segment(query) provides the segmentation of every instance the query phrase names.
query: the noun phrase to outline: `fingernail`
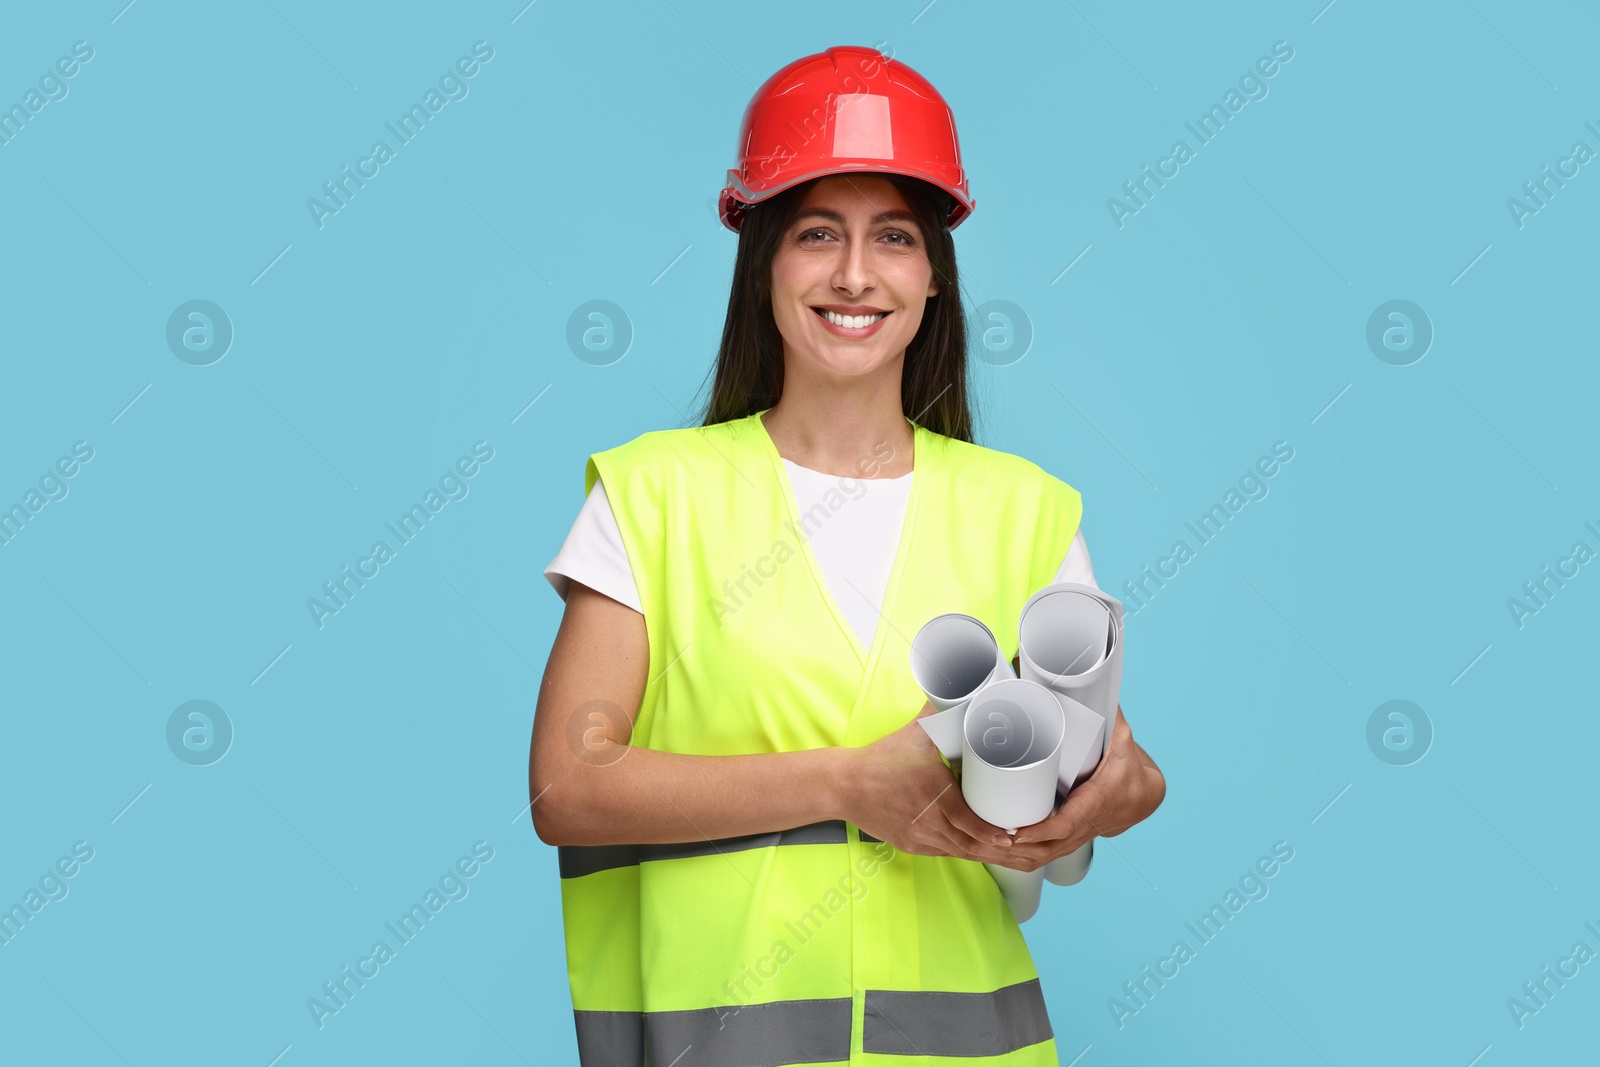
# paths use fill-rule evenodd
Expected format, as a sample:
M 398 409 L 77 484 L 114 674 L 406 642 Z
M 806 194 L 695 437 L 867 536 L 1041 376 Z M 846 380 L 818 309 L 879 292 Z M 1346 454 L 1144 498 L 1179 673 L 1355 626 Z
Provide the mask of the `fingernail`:
M 1000 835 L 993 839 L 993 843 L 998 846 L 1007 847 L 1011 845 L 1012 841 L 1010 837 L 1005 835 Z

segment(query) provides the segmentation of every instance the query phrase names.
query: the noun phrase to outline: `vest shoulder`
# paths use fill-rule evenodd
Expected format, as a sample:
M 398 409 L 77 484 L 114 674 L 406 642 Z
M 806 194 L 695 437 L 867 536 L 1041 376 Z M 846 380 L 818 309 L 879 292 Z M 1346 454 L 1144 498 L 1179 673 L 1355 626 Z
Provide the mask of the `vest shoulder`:
M 616 477 L 631 481 L 639 474 L 664 473 L 675 468 L 688 468 L 697 462 L 721 457 L 720 447 L 728 442 L 746 437 L 751 429 L 746 420 L 734 420 L 702 427 L 696 426 L 647 431 L 624 443 L 591 455 L 586 466 L 586 494 L 593 488 L 602 468 Z
M 1080 495 L 1074 487 L 1035 462 L 1022 456 L 970 442 L 940 436 L 939 440 L 945 443 L 951 467 L 963 481 L 973 486 L 1012 492 L 1025 492 L 1058 498 L 1070 506 L 1079 506 Z

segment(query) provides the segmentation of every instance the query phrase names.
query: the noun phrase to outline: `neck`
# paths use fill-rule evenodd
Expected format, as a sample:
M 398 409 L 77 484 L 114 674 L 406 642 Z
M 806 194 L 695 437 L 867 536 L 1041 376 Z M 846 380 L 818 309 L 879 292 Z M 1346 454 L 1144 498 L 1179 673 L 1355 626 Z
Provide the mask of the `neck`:
M 888 388 L 869 391 L 858 389 L 822 390 L 798 388 L 799 383 L 787 381 L 782 396 L 761 418 L 780 456 L 805 467 L 833 475 L 866 479 L 899 477 L 913 470 L 914 430 L 901 410 L 898 379 Z

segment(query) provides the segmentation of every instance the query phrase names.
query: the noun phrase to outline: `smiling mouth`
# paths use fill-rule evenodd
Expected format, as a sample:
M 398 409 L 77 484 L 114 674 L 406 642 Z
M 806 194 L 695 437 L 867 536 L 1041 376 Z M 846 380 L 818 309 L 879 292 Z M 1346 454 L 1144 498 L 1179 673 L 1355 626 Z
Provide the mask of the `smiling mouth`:
M 847 329 L 860 329 L 873 325 L 892 312 L 883 312 L 860 316 L 843 315 L 813 306 L 811 310 L 826 321 L 836 326 Z

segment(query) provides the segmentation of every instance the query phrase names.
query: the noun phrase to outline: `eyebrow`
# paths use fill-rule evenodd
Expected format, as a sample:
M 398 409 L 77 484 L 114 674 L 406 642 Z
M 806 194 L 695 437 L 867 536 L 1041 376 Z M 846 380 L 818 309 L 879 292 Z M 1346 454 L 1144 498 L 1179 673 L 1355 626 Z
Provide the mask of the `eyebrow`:
M 908 211 L 900 209 L 892 209 L 877 214 L 870 220 L 870 224 L 875 224 L 887 221 L 907 221 L 915 224 L 916 220 L 914 215 Z M 845 221 L 844 217 L 838 212 L 827 209 L 814 208 L 801 211 L 796 218 L 796 222 L 811 217 L 819 217 L 828 219 L 842 225 Z

